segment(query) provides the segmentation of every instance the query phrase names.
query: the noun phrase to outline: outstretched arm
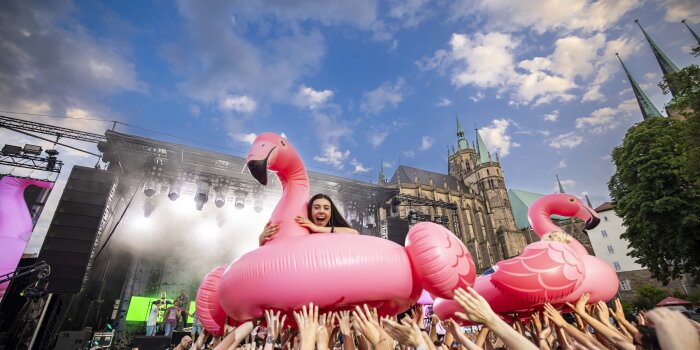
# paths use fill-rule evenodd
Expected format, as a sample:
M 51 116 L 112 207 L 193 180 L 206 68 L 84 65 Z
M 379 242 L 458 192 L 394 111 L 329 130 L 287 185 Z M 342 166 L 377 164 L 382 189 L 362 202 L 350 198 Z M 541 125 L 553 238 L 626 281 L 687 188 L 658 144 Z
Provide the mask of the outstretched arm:
M 520 334 L 509 325 L 502 320 L 491 308 L 486 300 L 473 289 L 469 286 L 467 291 L 460 288 L 455 291 L 454 301 L 457 301 L 464 310 L 464 312 L 457 312 L 455 315 L 465 320 L 482 323 L 487 327 L 509 347 L 509 349 L 533 350 L 538 349 L 529 340 Z

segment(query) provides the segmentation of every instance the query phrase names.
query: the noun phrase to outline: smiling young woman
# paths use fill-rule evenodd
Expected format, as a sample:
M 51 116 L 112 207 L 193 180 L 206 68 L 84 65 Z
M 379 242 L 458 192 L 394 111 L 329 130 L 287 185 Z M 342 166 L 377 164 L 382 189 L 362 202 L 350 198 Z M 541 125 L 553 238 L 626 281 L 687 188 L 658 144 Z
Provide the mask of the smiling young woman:
M 308 207 L 307 218 L 299 216 L 294 219 L 299 225 L 308 229 L 312 233 L 341 233 L 358 234 L 358 231 L 350 227 L 350 226 L 340 213 L 330 197 L 320 193 L 315 195 L 310 199 Z M 273 238 L 279 230 L 279 225 L 271 225 L 269 222 L 259 237 L 259 244 L 261 245 Z

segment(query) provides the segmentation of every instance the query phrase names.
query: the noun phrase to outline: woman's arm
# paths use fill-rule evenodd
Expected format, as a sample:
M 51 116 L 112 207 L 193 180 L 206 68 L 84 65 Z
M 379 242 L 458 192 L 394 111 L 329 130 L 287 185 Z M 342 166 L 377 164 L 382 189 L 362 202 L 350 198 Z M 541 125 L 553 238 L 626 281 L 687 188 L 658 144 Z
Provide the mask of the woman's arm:
M 313 233 L 340 233 L 359 234 L 358 231 L 350 227 L 334 227 L 330 226 L 322 227 L 315 224 L 307 218 L 300 216 L 296 216 L 295 220 L 299 225 L 308 229 Z

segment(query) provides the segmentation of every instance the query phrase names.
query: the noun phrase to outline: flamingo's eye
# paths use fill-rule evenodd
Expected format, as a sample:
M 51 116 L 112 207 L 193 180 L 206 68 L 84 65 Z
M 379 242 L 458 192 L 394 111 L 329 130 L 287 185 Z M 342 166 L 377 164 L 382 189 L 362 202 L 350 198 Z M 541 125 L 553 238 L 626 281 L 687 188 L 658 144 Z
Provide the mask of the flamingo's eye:
M 284 147 L 286 146 L 286 142 L 285 144 L 284 140 L 280 140 L 280 144 Z
M 569 198 L 569 201 L 573 203 L 575 202 L 575 199 L 573 198 Z

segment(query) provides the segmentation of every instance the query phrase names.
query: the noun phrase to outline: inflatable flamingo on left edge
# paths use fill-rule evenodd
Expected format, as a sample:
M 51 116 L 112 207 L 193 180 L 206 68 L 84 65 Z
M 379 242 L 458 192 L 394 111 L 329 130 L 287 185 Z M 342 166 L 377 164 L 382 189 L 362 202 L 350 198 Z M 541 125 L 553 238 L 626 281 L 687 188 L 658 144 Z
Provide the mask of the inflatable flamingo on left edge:
M 0 276 L 15 271 L 33 230 L 33 223 L 26 203 L 24 197 L 24 191 L 28 186 L 33 185 L 45 188 L 52 188 L 54 183 L 44 181 L 20 178 L 9 176 L 5 176 L 0 179 Z M 0 285 L 0 298 L 1 300 L 7 287 L 8 283 L 4 283 Z
M 265 309 L 279 309 L 285 312 L 299 309 L 310 302 L 325 310 L 337 310 L 364 303 L 377 308 L 381 314 L 393 314 L 404 310 L 417 301 L 423 288 L 435 295 L 450 298 L 454 289 L 471 285 L 475 277 L 474 264 L 466 248 L 449 230 L 432 223 L 419 223 L 409 231 L 405 248 L 388 240 L 367 236 L 335 233 L 329 234 L 311 234 L 293 221 L 296 216 L 306 216 L 309 188 L 307 173 L 297 152 L 286 139 L 272 133 L 263 133 L 257 137 L 247 156 L 248 166 L 253 176 L 264 186 L 267 182 L 267 169 L 276 172 L 283 187 L 282 197 L 273 212 L 270 221 L 281 226 L 276 237 L 261 247 L 242 256 L 230 264 L 219 281 L 218 296 L 221 306 L 228 316 L 238 322 L 262 316 Z M 211 283 L 212 273 L 207 277 Z
M 487 300 L 495 312 L 500 313 L 524 311 L 540 307 L 546 302 L 555 305 L 567 302 L 575 302 L 582 294 L 587 292 L 591 294 L 589 301 L 608 300 L 616 294 L 619 283 L 618 277 L 611 267 L 604 261 L 588 254 L 587 250 L 572 236 L 567 243 L 549 240 L 535 242 L 527 246 L 520 256 L 499 262 L 486 273 L 476 278 L 474 289 Z M 577 198 L 567 194 L 554 194 L 544 196 L 533 203 L 528 212 L 528 218 L 533 229 L 539 237 L 561 231 L 549 218 L 553 214 L 580 218 L 586 222 L 585 229 L 592 229 L 599 223 L 599 219 L 594 211 Z M 454 318 L 454 312 L 462 310 L 454 300 L 437 299 L 433 309 L 440 319 Z

